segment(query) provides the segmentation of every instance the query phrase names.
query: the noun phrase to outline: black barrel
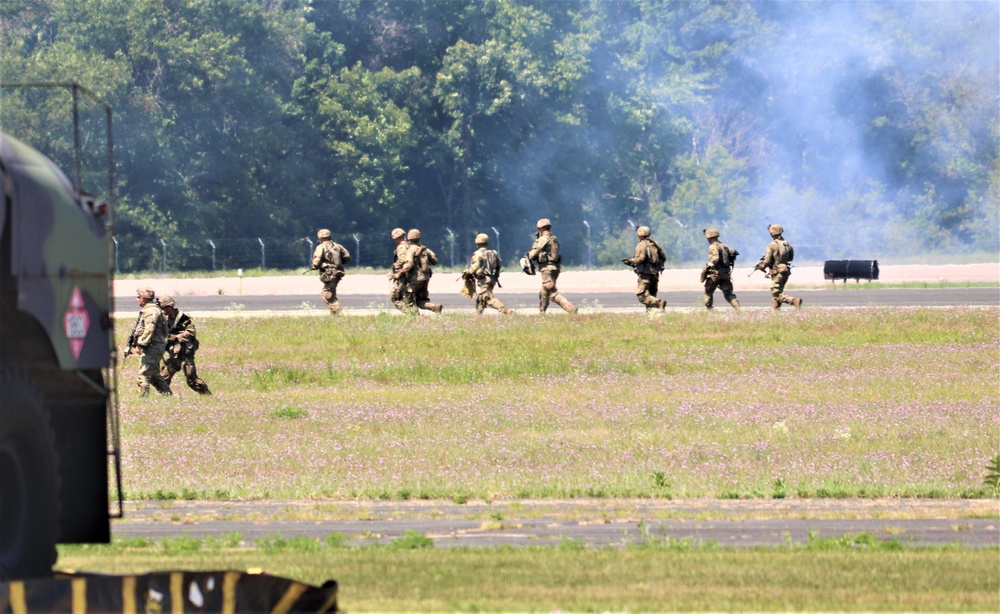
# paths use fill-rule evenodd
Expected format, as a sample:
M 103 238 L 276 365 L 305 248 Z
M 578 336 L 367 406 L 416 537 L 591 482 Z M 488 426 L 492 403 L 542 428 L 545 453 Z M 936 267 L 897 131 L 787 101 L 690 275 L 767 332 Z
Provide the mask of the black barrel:
M 827 260 L 824 265 L 824 278 L 835 281 L 839 279 L 846 281 L 851 278 L 857 281 L 863 279 L 871 281 L 879 279 L 879 268 L 877 260 Z

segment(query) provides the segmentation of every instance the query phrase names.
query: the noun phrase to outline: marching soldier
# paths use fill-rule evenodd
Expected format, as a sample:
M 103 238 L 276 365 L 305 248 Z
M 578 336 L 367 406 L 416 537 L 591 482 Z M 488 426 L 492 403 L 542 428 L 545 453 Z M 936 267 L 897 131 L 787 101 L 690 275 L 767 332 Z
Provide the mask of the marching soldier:
M 351 258 L 347 249 L 332 240 L 330 229 L 320 229 L 317 234 L 319 242 L 313 253 L 311 268 L 320 271 L 319 279 L 324 285 L 320 294 L 327 305 L 331 315 L 341 315 L 341 307 L 336 293 L 339 282 L 345 274 L 344 264 L 349 263 Z
M 639 241 L 635 249 L 633 257 L 621 259 L 623 263 L 632 267 L 638 278 L 636 293 L 639 302 L 645 306 L 648 312 L 654 309 L 665 310 L 666 301 L 657 298 L 659 276 L 664 268 L 665 252 L 650 236 L 651 232 L 648 226 L 640 226 L 635 230 Z
M 161 376 L 168 386 L 177 372 L 182 370 L 186 378 L 186 382 L 191 389 L 202 395 L 212 395 L 206 383 L 198 376 L 195 361 L 195 353 L 200 345 L 196 335 L 196 328 L 190 316 L 178 310 L 174 299 L 169 296 L 161 296 L 159 303 L 165 317 L 169 331 L 163 361 L 160 367 Z
M 168 329 L 162 311 L 155 301 L 155 291 L 148 287 L 137 288 L 137 300 L 140 307 L 140 312 L 133 333 L 130 337 L 130 346 L 126 354 L 138 353 L 140 357 L 140 367 L 137 381 L 137 385 L 141 396 L 147 396 L 151 386 L 164 396 L 172 394 L 168 383 L 161 377 L 159 366 L 165 350 Z
M 780 309 L 782 303 L 789 303 L 796 307 L 801 307 L 803 301 L 799 298 L 792 297 L 784 293 L 784 289 L 790 274 L 790 263 L 795 255 L 792 247 L 783 237 L 783 228 L 779 225 L 769 225 L 768 231 L 772 238 L 772 242 L 768 244 L 765 254 L 756 266 L 755 270 L 769 269 L 769 275 L 771 279 L 772 308 Z
M 463 274 L 470 276 L 478 283 L 478 291 L 475 297 L 477 314 L 482 314 L 487 306 L 495 309 L 504 314 L 511 314 L 511 310 L 506 308 L 503 303 L 494 296 L 493 289 L 499 282 L 499 276 L 502 266 L 499 254 L 494 250 L 488 249 L 489 237 L 484 233 L 479 233 L 474 240 L 478 249 L 471 255 L 470 263 Z
M 708 251 L 708 261 L 701 274 L 701 280 L 704 284 L 704 303 L 707 309 L 712 310 L 714 301 L 714 290 L 721 289 L 726 300 L 737 310 L 741 309 L 739 301 L 733 291 L 731 275 L 736 258 L 740 254 L 719 240 L 719 231 L 715 228 L 709 228 L 703 232 L 709 244 Z
M 394 252 L 391 272 L 386 275 L 390 281 L 390 299 L 393 304 L 399 311 L 406 312 L 406 305 L 403 299 L 405 282 L 396 276 L 402 266 L 406 253 L 409 248 L 409 244 L 406 238 L 406 232 L 401 228 L 396 228 L 392 230 L 390 235 L 396 246 Z
M 557 238 L 551 232 L 551 222 L 544 218 L 535 223 L 537 228 L 536 239 L 526 257 L 530 260 L 538 262 L 542 285 L 539 295 L 540 300 L 539 309 L 541 313 L 545 313 L 551 301 L 562 307 L 565 311 L 576 314 L 577 310 L 571 302 L 559 294 L 556 285 L 557 280 L 561 270 L 561 258 L 559 254 L 559 246 Z
M 431 266 L 438 264 L 438 259 L 432 250 L 426 246 L 420 244 L 421 234 L 418 229 L 411 229 L 407 234 L 407 239 L 410 244 L 404 255 L 402 263 L 398 271 L 394 274 L 394 278 L 405 283 L 403 295 L 403 300 L 407 313 L 417 315 L 419 309 L 429 310 L 437 314 L 442 312 L 444 306 L 429 302 L 428 282 L 433 274 Z

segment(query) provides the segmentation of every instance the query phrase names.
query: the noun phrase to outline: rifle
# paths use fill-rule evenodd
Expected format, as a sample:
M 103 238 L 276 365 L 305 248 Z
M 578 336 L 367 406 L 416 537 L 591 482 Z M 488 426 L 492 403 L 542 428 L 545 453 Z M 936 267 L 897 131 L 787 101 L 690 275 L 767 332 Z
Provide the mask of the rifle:
M 126 345 L 126 350 L 121 365 L 123 368 L 128 358 L 132 353 L 138 339 L 137 329 L 141 321 L 142 315 L 141 311 L 140 311 L 131 329 Z
M 752 274 L 758 270 L 765 270 L 763 265 L 765 257 L 763 255 L 757 265 L 751 270 L 750 274 L 748 274 L 748 279 Z M 765 274 L 765 278 L 771 277 L 767 274 Z

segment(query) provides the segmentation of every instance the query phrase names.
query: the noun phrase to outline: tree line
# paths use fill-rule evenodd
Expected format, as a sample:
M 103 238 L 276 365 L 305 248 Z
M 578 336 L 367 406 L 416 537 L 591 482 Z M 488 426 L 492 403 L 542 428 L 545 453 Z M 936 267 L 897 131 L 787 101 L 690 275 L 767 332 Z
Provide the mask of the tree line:
M 149 246 L 130 256 L 129 268 L 158 266 L 161 238 L 171 242 L 174 262 L 184 265 L 184 246 L 259 235 L 315 237 L 316 228 L 329 228 L 342 243 L 353 235 L 384 236 L 390 259 L 389 229 L 419 227 L 435 249 L 455 240 L 470 248 L 477 232 L 503 237 L 505 260 L 529 246 L 537 218 L 550 217 L 568 263 L 610 265 L 632 251 L 635 225 L 649 225 L 673 262 L 703 258 L 705 226 L 718 226 L 726 242 L 746 251 L 766 244 L 768 223 L 782 223 L 800 255 L 813 258 L 867 258 L 950 252 L 998 252 L 1000 217 L 998 4 L 987 2 L 818 2 L 618 0 L 3 0 L 0 75 L 3 81 L 76 81 L 113 105 L 118 180 L 117 233 L 126 242 Z M 73 145 L 66 92 L 6 87 L 0 93 L 0 127 L 69 167 Z M 101 187 L 103 114 L 83 112 L 87 184 Z

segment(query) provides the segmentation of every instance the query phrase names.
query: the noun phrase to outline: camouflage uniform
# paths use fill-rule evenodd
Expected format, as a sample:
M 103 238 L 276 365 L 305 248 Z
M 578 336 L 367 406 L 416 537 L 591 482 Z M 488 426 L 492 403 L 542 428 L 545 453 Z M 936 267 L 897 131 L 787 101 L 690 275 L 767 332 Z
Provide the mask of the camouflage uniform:
M 632 267 L 638 278 L 636 293 L 639 302 L 645 306 L 648 312 L 654 309 L 664 310 L 667 301 L 657 298 L 659 276 L 664 267 L 665 253 L 661 247 L 650 238 L 650 229 L 645 226 L 641 226 L 636 230 L 639 240 L 632 258 L 623 259 L 624 263 Z
M 741 308 L 738 299 L 734 293 L 731 275 L 737 253 L 727 245 L 718 240 L 719 234 L 717 229 L 711 228 L 704 232 L 709 242 L 708 253 L 708 261 L 703 273 L 702 281 L 704 282 L 704 303 L 707 309 L 713 309 L 714 299 L 714 291 L 719 288 L 728 302 L 737 310 Z
M 349 263 L 351 258 L 347 249 L 331 240 L 331 234 L 329 230 L 323 229 L 318 232 L 319 243 L 313 253 L 311 268 L 320 271 L 320 279 L 324 285 L 320 294 L 327 305 L 331 315 L 338 315 L 342 312 L 336 293 L 337 287 L 344 274 L 344 264 Z
M 405 284 L 403 292 L 403 300 L 406 312 L 415 315 L 422 309 L 429 310 L 439 314 L 443 311 L 443 306 L 429 301 L 428 283 L 433 274 L 431 266 L 437 264 L 438 260 L 434 252 L 427 247 L 419 243 L 421 236 L 419 230 L 411 229 L 407 236 L 410 244 L 404 254 L 396 279 L 405 280 Z
M 487 306 L 495 309 L 504 314 L 510 314 L 511 310 L 507 309 L 493 294 L 493 289 L 498 283 L 500 271 L 502 267 L 499 254 L 494 250 L 488 249 L 488 237 L 482 233 L 476 236 L 477 250 L 472 254 L 469 265 L 465 272 L 475 278 L 478 286 L 478 291 L 476 297 L 476 307 L 477 313 L 482 314 Z
M 168 328 L 161 309 L 154 301 L 155 295 L 150 288 L 140 288 L 137 293 L 140 299 L 141 310 L 135 327 L 136 347 L 140 355 L 140 368 L 137 381 L 137 385 L 142 396 L 148 395 L 151 385 L 161 394 L 172 394 L 169 385 L 160 375 L 160 362 L 164 354 L 168 332 Z
M 539 309 L 541 313 L 545 313 L 551 300 L 568 312 L 576 314 L 577 310 L 572 303 L 558 293 L 556 283 L 561 270 L 561 258 L 559 254 L 559 246 L 557 238 L 550 232 L 551 224 L 548 220 L 543 218 L 537 222 L 536 226 L 539 230 L 531 249 L 527 254 L 527 258 L 538 262 L 542 285 L 539 295 L 540 300 Z
M 771 284 L 772 308 L 780 309 L 782 303 L 792 304 L 796 307 L 800 307 L 802 303 L 801 299 L 789 296 L 783 292 L 790 274 L 790 263 L 795 255 L 792 247 L 783 237 L 783 228 L 778 225 L 773 225 L 768 228 L 773 240 L 767 247 L 765 254 L 755 268 L 761 270 L 768 268 Z
M 174 300 L 167 295 L 160 298 L 160 306 L 164 313 L 169 330 L 166 348 L 160 370 L 161 376 L 169 386 L 174 375 L 179 371 L 183 371 L 188 387 L 201 395 L 212 395 L 206 383 L 198 376 L 195 361 L 195 354 L 200 345 L 196 336 L 196 328 L 190 316 L 176 309 Z
M 407 311 L 405 303 L 403 299 L 404 295 L 404 288 L 405 284 L 401 279 L 396 277 L 403 263 L 410 245 L 406 238 L 406 232 L 400 228 L 396 228 L 391 233 L 392 239 L 396 242 L 396 246 L 394 250 L 392 266 L 389 276 L 391 281 L 390 296 L 390 300 L 397 309 L 403 312 Z

